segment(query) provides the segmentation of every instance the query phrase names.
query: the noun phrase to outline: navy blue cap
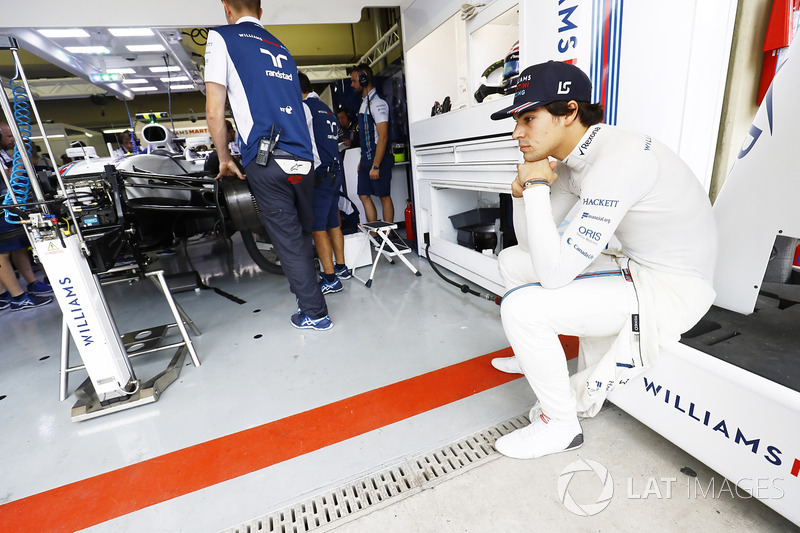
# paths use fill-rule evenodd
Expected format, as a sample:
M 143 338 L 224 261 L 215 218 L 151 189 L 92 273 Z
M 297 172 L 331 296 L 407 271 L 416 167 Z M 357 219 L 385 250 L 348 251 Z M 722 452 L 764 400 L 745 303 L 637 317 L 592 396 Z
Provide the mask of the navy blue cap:
M 516 88 L 513 105 L 491 114 L 491 120 L 498 120 L 510 117 L 519 112 L 532 109 L 556 101 L 565 101 L 574 100 L 578 102 L 591 102 L 591 82 L 587 75 L 575 65 L 551 60 L 545 63 L 541 63 L 527 68 L 520 74 Z

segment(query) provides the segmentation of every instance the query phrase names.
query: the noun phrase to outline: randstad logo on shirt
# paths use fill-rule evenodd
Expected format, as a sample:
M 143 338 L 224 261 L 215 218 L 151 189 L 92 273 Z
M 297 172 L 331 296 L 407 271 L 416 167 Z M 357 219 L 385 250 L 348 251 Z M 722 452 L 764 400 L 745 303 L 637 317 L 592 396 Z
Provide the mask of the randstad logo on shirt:
M 280 71 L 276 71 L 266 70 L 265 72 L 268 77 L 274 77 L 285 80 L 290 81 L 294 80 L 292 74 L 288 74 Z

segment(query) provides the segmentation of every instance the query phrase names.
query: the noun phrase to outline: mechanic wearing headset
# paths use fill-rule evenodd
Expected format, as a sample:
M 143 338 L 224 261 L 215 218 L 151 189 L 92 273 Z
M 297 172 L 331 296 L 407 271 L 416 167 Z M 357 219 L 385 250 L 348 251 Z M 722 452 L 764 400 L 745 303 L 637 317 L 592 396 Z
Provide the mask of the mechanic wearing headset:
M 391 177 L 394 160 L 392 154 L 388 153 L 389 107 L 386 101 L 379 97 L 372 83 L 373 75 L 371 68 L 363 63 L 351 68 L 351 85 L 355 92 L 362 96 L 362 102 L 358 115 L 358 123 L 361 152 L 361 158 L 359 164 L 357 193 L 364 206 L 367 222 L 377 221 L 377 212 L 372 200 L 371 195 L 379 196 L 382 205 L 383 221 L 391 223 L 394 219 L 394 208 L 391 196 Z
M 491 115 L 494 120 L 513 117 L 516 122 L 512 137 L 517 140 L 524 159 L 512 184 L 514 227 L 520 244 L 506 249 L 499 255 L 499 269 L 508 291 L 502 301 L 501 320 L 516 357 L 494 359 L 491 364 L 505 372 L 523 372 L 539 400 L 530 413 L 531 424 L 496 440 L 497 451 L 514 458 L 533 458 L 580 447 L 584 437 L 578 416 L 593 416 L 601 407 L 608 391 L 654 361 L 660 350 L 674 343 L 704 315 L 715 298 L 712 282 L 716 258 L 716 228 L 709 200 L 690 168 L 666 146 L 651 137 L 602 124 L 603 108 L 591 102 L 591 81 L 574 65 L 551 61 L 530 67 L 520 74 L 513 105 Z M 564 353 L 557 334 L 579 336 L 584 368 L 570 380 Z M 557 228 L 574 206 L 576 211 L 561 235 Z M 613 234 L 618 242 L 617 250 L 606 249 Z
M 299 309 L 290 319 L 294 328 L 326 330 L 332 327 L 325 300 L 318 284 L 314 266 L 311 234 L 313 219 L 312 199 L 314 186 L 312 145 L 301 95 L 296 64 L 289 51 L 259 23 L 262 12 L 260 0 L 222 0 L 228 24 L 209 31 L 205 57 L 206 107 L 208 126 L 219 156 L 219 176 L 235 176 L 245 179 L 231 157 L 226 137 L 225 110 L 226 96 L 230 101 L 231 110 L 242 142 L 241 153 L 248 183 L 258 205 L 262 221 L 272 241 L 292 291 L 296 295 Z

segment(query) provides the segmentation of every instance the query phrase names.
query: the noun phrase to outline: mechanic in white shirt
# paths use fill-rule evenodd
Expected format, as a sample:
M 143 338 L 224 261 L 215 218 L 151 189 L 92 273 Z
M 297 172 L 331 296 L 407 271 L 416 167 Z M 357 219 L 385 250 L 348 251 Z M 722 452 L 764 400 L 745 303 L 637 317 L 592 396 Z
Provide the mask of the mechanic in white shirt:
M 506 456 L 530 459 L 579 447 L 584 439 L 578 416 L 594 416 L 611 388 L 620 382 L 620 372 L 640 369 L 653 362 L 661 349 L 676 341 L 702 317 L 715 298 L 712 283 L 716 257 L 716 229 L 709 199 L 691 170 L 675 153 L 651 137 L 604 124 L 601 104 L 591 104 L 591 81 L 577 66 L 552 61 L 527 68 L 520 76 L 513 105 L 491 115 L 494 120 L 511 117 L 517 122 L 513 134 L 525 158 L 512 185 L 514 225 L 519 244 L 500 252 L 499 269 L 507 289 L 501 308 L 503 326 L 516 357 L 493 359 L 492 364 L 501 371 L 524 373 L 539 401 L 531 412 L 531 424 L 498 439 L 495 448 Z M 559 334 L 579 337 L 585 370 L 570 378 Z M 561 235 L 558 227 L 577 203 L 577 209 Z M 620 249 L 607 249 L 612 235 Z
M 394 222 L 394 207 L 391 195 L 391 183 L 394 160 L 389 148 L 389 123 L 390 111 L 388 103 L 378 95 L 373 83 L 374 79 L 372 69 L 366 64 L 361 63 L 351 69 L 351 87 L 363 98 L 358 115 L 359 144 L 362 150 L 358 168 L 357 193 L 364 207 L 364 214 L 368 222 L 377 221 L 377 210 L 371 197 L 376 196 L 380 198 L 383 220 L 390 223 Z

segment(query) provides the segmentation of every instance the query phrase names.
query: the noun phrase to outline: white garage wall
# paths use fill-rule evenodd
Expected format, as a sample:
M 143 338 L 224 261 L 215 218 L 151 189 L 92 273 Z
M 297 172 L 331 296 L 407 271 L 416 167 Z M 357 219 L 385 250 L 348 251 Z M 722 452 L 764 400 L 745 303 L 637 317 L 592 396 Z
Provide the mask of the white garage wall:
M 675 150 L 691 167 L 707 190 L 710 186 L 726 82 L 728 63 L 736 10 L 736 0 L 674 0 L 668 3 L 656 3 L 640 0 L 625 2 L 624 9 L 620 75 L 618 125 L 649 133 Z

